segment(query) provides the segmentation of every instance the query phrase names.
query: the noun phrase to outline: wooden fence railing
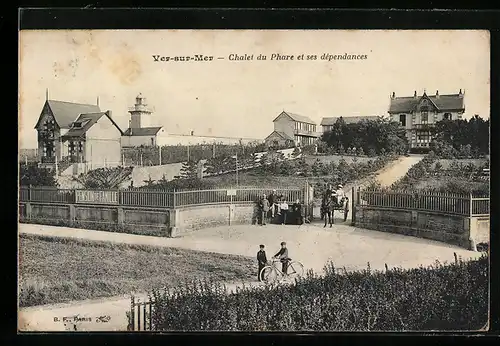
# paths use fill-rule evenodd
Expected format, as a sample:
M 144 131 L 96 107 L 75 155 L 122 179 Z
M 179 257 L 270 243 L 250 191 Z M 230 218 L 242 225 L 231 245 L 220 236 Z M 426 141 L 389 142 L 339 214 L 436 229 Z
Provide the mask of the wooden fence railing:
M 152 309 L 154 302 L 150 299 L 142 301 L 138 299 L 131 295 L 131 306 L 128 318 L 129 321 L 128 328 L 129 331 L 152 331 L 152 318 L 151 320 Z
M 394 191 L 380 190 L 357 190 L 356 204 L 362 206 L 372 206 L 396 209 L 407 209 L 431 211 L 470 216 L 481 215 L 488 215 L 490 207 L 490 200 L 489 196 L 483 196 L 465 195 L 441 193 L 425 193 L 427 192 L 418 193 Z

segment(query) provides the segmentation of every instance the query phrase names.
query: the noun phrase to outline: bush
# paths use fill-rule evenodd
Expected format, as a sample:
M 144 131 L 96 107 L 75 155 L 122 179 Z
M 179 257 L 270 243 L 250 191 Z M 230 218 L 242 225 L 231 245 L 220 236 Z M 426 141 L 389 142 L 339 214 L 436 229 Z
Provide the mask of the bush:
M 173 290 L 153 290 L 152 297 L 155 302 L 151 318 L 153 331 L 190 331 L 207 330 L 230 331 L 415 331 L 430 330 L 477 330 L 485 326 L 488 320 L 489 261 L 485 254 L 480 259 L 446 265 L 438 263 L 431 267 L 404 270 L 392 269 L 384 273 L 367 269 L 362 271 L 340 273 L 331 263 L 325 267 L 325 276 L 317 276 L 310 272 L 303 278 L 290 285 L 271 285 L 264 288 L 253 288 L 245 287 L 232 294 L 227 294 L 223 286 L 212 282 L 193 282 Z
M 30 163 L 26 164 L 20 164 L 19 181 L 19 186 L 35 186 L 54 187 L 58 187 L 57 181 L 55 176 L 55 172 L 45 168 L 39 168 L 37 163 Z

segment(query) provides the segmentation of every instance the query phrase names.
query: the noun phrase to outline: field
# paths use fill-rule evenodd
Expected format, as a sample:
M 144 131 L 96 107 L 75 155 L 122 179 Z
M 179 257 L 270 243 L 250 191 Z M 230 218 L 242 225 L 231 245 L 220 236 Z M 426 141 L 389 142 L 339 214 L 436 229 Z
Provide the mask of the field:
M 166 285 L 176 285 L 187 280 L 209 278 L 223 281 L 242 280 L 254 277 L 255 265 L 252 259 L 244 256 L 218 254 L 184 249 L 168 248 L 141 245 L 115 244 L 108 242 L 101 242 L 20 234 L 19 284 L 20 288 L 19 303 L 21 307 L 113 296 L 137 291 L 141 292 Z
M 271 186 L 275 187 L 300 186 L 304 186 L 305 182 L 305 178 L 297 176 L 281 176 L 270 174 L 265 175 L 261 174 L 257 174 L 253 170 L 241 172 L 238 173 L 238 186 Z M 236 173 L 230 173 L 217 176 L 203 178 L 203 180 L 220 187 L 236 186 Z
M 455 161 L 460 164 L 465 165 L 467 165 L 471 163 L 475 165 L 476 167 L 480 167 L 488 161 L 485 159 L 461 159 L 457 160 L 449 159 L 439 159 L 438 162 L 442 165 L 442 169 L 446 170 L 449 169 L 453 161 Z

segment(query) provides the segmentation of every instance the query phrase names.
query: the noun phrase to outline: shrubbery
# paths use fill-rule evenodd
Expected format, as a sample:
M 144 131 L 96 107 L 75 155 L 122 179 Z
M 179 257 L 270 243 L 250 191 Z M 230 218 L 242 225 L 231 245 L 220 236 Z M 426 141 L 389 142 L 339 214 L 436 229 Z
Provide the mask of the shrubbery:
M 45 168 L 39 168 L 37 163 L 30 163 L 26 164 L 20 164 L 19 181 L 19 186 L 38 186 L 57 187 L 57 181 L 55 176 L 55 172 Z
M 297 280 L 295 284 L 240 289 L 237 293 L 227 294 L 220 284 L 205 282 L 192 283 L 171 291 L 152 291 L 152 298 L 155 302 L 151 318 L 154 331 L 188 331 L 207 330 L 230 331 L 415 331 L 430 330 L 478 330 L 484 327 L 488 320 L 489 259 L 486 255 L 479 259 L 466 262 L 460 260 L 453 264 L 444 265 L 437 262 L 433 267 L 404 270 L 394 269 L 382 272 L 368 270 L 341 273 L 331 264 L 325 268 L 326 276 L 317 276 L 309 272 L 307 277 Z
M 133 167 L 109 167 L 107 168 L 99 168 L 79 175 L 73 179 L 81 184 L 82 184 L 84 188 L 89 189 L 115 189 L 119 188 L 122 183 L 130 179 L 131 175 L 132 175 Z
M 476 115 L 468 120 L 457 119 L 452 121 L 448 120 L 439 121 L 432 130 L 434 139 L 431 143 L 431 148 L 439 157 L 446 158 L 477 158 L 489 154 L 490 128 L 490 121 Z
M 408 145 L 404 128 L 398 123 L 382 117 L 376 120 L 362 120 L 358 122 L 347 124 L 341 116 L 334 125 L 332 130 L 325 133 L 322 137 L 322 141 L 326 143 L 330 149 L 326 149 L 326 152 L 341 154 L 356 155 L 364 155 L 365 152 L 370 153 L 373 157 L 373 153 L 380 154 L 389 153 L 402 154 L 407 152 Z M 325 152 L 325 145 L 320 148 Z

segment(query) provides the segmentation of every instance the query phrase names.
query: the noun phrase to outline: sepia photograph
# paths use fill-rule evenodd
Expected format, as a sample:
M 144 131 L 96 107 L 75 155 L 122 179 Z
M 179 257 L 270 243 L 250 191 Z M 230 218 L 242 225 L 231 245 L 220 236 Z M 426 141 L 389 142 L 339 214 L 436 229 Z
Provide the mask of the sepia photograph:
M 490 32 L 483 30 L 19 30 L 18 171 L 18 332 L 199 332 L 394 332 L 489 331 L 490 321 Z

